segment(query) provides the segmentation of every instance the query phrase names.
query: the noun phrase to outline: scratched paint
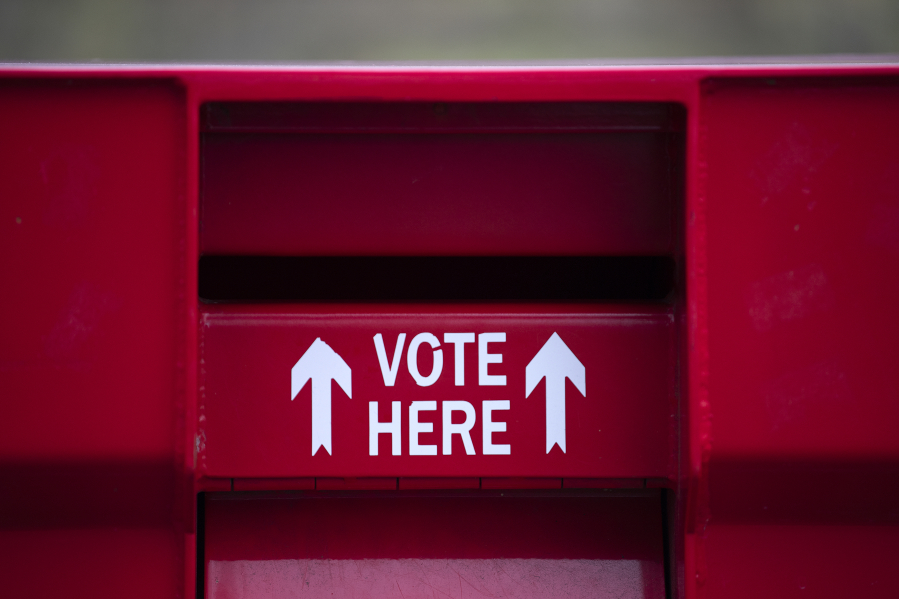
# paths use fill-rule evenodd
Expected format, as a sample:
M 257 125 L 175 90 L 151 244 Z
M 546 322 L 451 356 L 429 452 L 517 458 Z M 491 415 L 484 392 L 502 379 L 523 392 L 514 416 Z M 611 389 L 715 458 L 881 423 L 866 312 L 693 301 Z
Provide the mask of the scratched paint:
M 810 264 L 805 266 L 779 274 L 751 284 L 747 298 L 749 316 L 755 329 L 760 332 L 765 332 L 782 323 L 801 319 L 813 313 L 820 313 L 832 310 L 835 304 L 834 293 L 822 266 L 818 264 Z
M 639 560 L 533 559 L 362 559 L 356 560 L 282 559 L 278 560 L 209 560 L 207 574 L 207 596 L 213 599 L 233 599 L 265 597 L 273 599 L 292 598 L 363 599 L 376 597 L 404 599 L 429 598 L 464 599 L 485 597 L 494 598 L 568 597 L 573 599 L 614 597 L 622 599 L 652 596 L 664 588 L 660 568 Z

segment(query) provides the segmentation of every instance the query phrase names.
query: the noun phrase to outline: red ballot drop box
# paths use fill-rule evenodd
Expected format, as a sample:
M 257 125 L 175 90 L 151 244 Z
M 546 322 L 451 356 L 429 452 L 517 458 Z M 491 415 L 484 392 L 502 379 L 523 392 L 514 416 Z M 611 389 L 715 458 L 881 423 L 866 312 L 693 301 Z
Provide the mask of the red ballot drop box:
M 895 65 L 476 68 L 358 67 L 5 67 L 0 82 L 0 267 L 7 293 L 1 294 L 0 548 L 9 572 L 2 585 L 9 596 L 48 595 L 76 587 L 88 596 L 307 597 L 701 597 L 893 595 L 899 466 L 895 298 L 899 260 L 897 72 Z

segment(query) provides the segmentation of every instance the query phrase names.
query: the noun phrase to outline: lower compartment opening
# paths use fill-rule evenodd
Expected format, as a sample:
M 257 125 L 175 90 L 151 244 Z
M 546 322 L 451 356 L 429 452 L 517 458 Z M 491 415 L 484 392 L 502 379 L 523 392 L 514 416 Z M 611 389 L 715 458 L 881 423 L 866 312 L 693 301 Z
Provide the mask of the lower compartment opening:
M 666 597 L 663 503 L 660 489 L 629 491 L 486 491 L 298 492 L 206 493 L 203 574 L 206 597 L 396 597 L 402 599 L 417 597 Z

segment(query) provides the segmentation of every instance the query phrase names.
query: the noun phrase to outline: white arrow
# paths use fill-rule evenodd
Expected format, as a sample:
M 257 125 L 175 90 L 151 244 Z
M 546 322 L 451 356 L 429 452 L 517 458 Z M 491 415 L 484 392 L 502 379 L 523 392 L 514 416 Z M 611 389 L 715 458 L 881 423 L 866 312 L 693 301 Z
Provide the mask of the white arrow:
M 312 456 L 322 445 L 331 456 L 331 379 L 335 380 L 347 395 L 351 399 L 351 370 L 344 360 L 318 337 L 291 369 L 291 402 L 308 381 L 312 379 Z
M 586 397 L 585 368 L 555 331 L 550 338 L 526 367 L 526 398 L 530 395 L 542 378 L 546 377 L 546 454 L 557 443 L 562 451 L 566 451 L 565 383 L 566 378 L 570 379 L 582 395 Z

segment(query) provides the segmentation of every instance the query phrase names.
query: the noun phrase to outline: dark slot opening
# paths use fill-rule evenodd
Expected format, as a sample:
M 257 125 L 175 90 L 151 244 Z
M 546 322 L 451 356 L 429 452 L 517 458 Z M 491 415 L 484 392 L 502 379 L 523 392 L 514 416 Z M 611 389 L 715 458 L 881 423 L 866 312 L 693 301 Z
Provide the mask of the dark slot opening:
M 675 278 L 675 261 L 669 256 L 540 257 L 279 257 L 257 256 L 202 256 L 199 265 L 199 295 L 203 300 L 230 302 L 303 301 L 391 302 L 446 301 L 656 301 L 668 298 L 673 291 Z
M 672 539 L 672 532 L 670 528 L 672 523 L 669 514 L 669 510 L 674 510 L 674 502 L 673 493 L 667 489 L 663 489 L 661 493 L 661 514 L 663 537 L 663 555 L 665 590 L 665 595 L 666 599 L 672 599 L 673 595 L 673 591 L 672 582 L 674 579 L 672 571 L 674 564 L 671 559 Z
M 197 494 L 196 553 L 196 595 L 197 599 L 205 599 L 205 579 L 206 575 L 205 568 L 205 518 L 206 496 L 206 492 L 201 492 Z
M 366 132 L 407 131 L 419 133 L 428 132 L 448 132 L 452 133 L 499 131 L 683 131 L 684 109 L 676 104 L 641 102 L 433 102 L 321 101 L 317 102 L 217 102 L 204 104 L 201 114 L 201 127 L 203 132 Z

